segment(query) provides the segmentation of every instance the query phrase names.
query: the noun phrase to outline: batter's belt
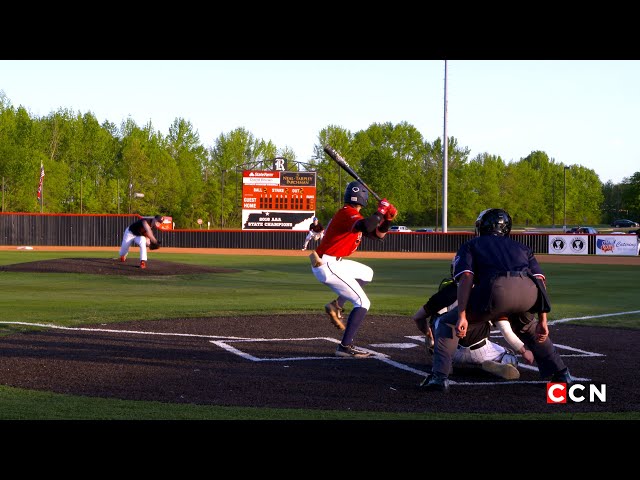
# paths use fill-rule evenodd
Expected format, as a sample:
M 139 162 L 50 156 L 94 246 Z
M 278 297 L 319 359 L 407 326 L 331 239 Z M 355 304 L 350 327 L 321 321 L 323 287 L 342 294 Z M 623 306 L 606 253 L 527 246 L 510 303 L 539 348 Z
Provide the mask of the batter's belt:
M 469 350 L 476 350 L 485 346 L 488 340 L 484 339 L 480 341 L 468 347 L 467 347 L 460 345 L 458 346 L 461 348 L 465 348 Z
M 494 276 L 497 277 L 527 277 L 529 276 L 528 272 L 524 271 L 502 271 L 504 272 L 499 272 Z

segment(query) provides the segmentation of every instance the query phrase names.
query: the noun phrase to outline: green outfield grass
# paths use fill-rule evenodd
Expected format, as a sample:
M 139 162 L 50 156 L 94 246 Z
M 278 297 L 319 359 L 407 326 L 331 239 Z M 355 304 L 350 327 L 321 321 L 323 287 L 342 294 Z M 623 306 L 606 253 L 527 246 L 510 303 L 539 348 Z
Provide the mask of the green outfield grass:
M 143 279 L 132 277 L 78 274 L 0 272 L 0 305 L 2 321 L 41 323 L 69 326 L 165 318 L 205 317 L 234 315 L 307 313 L 322 310 L 329 290 L 318 283 L 312 274 L 306 257 L 181 254 L 163 253 L 151 256 L 151 262 L 155 259 L 237 269 L 242 272 L 168 277 L 151 277 Z M 69 396 L 29 391 L 0 386 L 0 419 L 303 419 L 373 419 L 554 418 L 548 415 L 500 416 L 421 414 L 393 414 L 236 408 L 123 401 Z M 640 269 L 636 266 L 547 264 L 540 262 L 547 276 L 553 309 L 549 317 L 550 321 L 566 318 L 609 315 L 601 318 L 581 319 L 580 324 L 638 329 L 640 325 L 640 313 L 628 314 L 640 310 L 637 291 L 640 280 Z M 366 288 L 372 301 L 371 314 L 411 315 L 437 288 L 442 278 L 448 274 L 450 262 L 442 260 L 386 259 L 359 259 L 375 270 L 374 282 Z M 0 265 L 64 257 L 114 258 L 113 252 L 76 252 L 0 251 Z M 574 418 L 619 419 L 639 418 L 631 414 L 578 415 Z M 38 327 L 0 324 L 0 336 Z

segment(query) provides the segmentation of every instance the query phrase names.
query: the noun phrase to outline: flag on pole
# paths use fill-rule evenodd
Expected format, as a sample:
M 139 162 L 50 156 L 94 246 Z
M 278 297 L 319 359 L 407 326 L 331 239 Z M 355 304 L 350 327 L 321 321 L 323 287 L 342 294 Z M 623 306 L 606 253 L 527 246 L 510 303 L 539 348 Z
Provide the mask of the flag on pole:
M 45 166 L 41 165 L 41 169 L 40 173 L 39 184 L 37 192 L 37 198 L 40 199 L 41 197 L 42 188 L 43 182 L 43 178 L 45 175 L 44 167 Z

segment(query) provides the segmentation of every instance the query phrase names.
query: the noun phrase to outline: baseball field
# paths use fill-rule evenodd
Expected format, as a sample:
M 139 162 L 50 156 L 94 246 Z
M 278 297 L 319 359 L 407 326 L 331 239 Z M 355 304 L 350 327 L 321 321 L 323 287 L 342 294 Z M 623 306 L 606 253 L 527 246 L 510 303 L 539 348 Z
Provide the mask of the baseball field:
M 539 379 L 536 367 L 520 364 L 521 379 L 507 382 L 474 368 L 454 370 L 450 393 L 425 393 L 417 386 L 430 368 L 422 337 L 409 316 L 435 292 L 441 279 L 448 274 L 451 255 L 356 253 L 353 258 L 374 268 L 374 281 L 366 288 L 373 305 L 356 338 L 356 345 L 376 353 L 368 359 L 343 359 L 332 355 L 342 335 L 328 320 L 323 307 L 334 295 L 312 275 L 306 252 L 162 249 L 150 253 L 147 270 L 138 269 L 138 250 L 133 248 L 126 263 L 119 263 L 117 248 L 32 248 L 0 247 L 0 401 L 1 420 L 557 420 L 640 420 L 638 392 L 640 305 L 636 288 L 640 283 L 640 257 L 537 256 L 547 276 L 552 305 L 550 316 L 551 337 L 578 382 L 585 386 L 583 401 L 547 404 L 546 383 Z M 605 398 L 589 397 L 590 385 L 604 390 Z M 503 343 L 495 333 L 492 340 Z

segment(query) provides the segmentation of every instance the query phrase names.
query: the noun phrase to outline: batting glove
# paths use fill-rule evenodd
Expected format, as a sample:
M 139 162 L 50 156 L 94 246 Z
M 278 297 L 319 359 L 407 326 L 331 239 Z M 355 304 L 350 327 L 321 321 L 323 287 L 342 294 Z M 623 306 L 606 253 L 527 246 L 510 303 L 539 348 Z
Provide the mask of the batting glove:
M 389 201 L 385 198 L 383 198 L 383 199 L 379 201 L 377 210 L 378 214 L 379 212 L 384 218 L 388 212 L 390 206 L 391 207 L 392 206 Z
M 386 214 L 384 214 L 384 218 L 389 221 L 391 221 L 397 216 L 398 212 L 397 208 L 394 205 L 390 204 L 388 210 Z

